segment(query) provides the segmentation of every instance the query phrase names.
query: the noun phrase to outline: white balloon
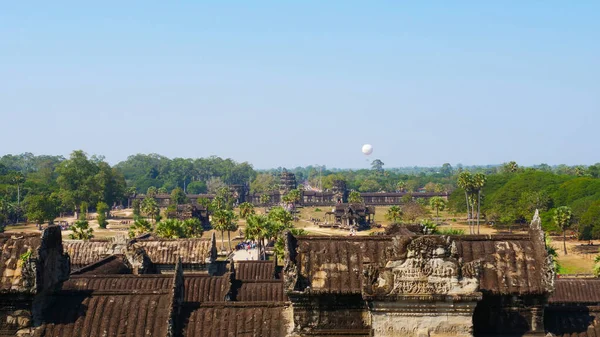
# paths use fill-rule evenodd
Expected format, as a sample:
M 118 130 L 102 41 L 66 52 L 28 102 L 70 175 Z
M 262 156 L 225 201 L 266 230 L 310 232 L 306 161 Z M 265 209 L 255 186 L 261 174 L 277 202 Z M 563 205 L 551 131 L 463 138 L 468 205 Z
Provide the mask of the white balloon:
M 362 147 L 362 153 L 368 156 L 368 155 L 372 154 L 373 150 L 373 149 L 372 145 L 368 144 L 364 144 Z

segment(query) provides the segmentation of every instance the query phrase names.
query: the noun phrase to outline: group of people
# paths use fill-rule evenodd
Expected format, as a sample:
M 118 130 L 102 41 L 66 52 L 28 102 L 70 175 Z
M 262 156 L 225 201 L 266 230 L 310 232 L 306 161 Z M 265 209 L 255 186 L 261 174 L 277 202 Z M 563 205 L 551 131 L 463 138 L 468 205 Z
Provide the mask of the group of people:
M 236 250 L 244 250 L 248 251 L 251 249 L 252 249 L 256 248 L 256 244 L 254 242 L 248 241 L 243 241 L 245 242 L 241 242 L 236 245 Z

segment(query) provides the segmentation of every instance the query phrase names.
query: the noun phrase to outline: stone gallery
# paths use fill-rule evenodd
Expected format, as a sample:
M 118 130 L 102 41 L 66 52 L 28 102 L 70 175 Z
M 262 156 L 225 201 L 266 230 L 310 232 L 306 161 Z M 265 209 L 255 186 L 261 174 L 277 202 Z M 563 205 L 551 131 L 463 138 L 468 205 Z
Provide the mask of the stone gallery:
M 539 218 L 536 214 L 526 235 L 484 235 L 452 236 L 424 235 L 417 226 L 399 227 L 382 235 L 368 236 L 286 236 L 285 260 L 279 265 L 274 261 L 218 261 L 215 238 L 165 240 L 146 235 L 131 240 L 93 241 L 62 241 L 59 227 L 50 226 L 41 234 L 0 234 L 0 302 L 0 336 L 338 336 L 522 336 L 527 335 L 600 336 L 600 326 L 597 319 L 600 308 L 600 279 L 557 279 L 553 271 L 553 262 L 547 253 Z

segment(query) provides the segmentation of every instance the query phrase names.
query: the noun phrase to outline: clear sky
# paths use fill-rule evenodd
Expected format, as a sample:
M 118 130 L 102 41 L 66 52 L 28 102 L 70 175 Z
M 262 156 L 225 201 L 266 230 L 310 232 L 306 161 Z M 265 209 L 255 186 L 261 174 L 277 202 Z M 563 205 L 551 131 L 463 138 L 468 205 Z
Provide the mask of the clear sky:
M 372 143 L 375 150 L 370 159 L 379 158 L 389 167 L 452 164 L 493 164 L 514 160 L 523 166 L 540 163 L 592 164 L 600 160 L 600 1 L 477 1 L 324 1 L 186 1 L 103 1 L 93 5 L 88 1 L 3 1 L 0 7 L 0 153 L 67 154 L 76 149 L 105 156 L 113 164 L 134 153 L 157 153 L 172 157 L 201 157 L 215 155 L 251 162 L 257 168 L 319 164 L 331 167 L 368 167 L 360 148 L 363 143 Z

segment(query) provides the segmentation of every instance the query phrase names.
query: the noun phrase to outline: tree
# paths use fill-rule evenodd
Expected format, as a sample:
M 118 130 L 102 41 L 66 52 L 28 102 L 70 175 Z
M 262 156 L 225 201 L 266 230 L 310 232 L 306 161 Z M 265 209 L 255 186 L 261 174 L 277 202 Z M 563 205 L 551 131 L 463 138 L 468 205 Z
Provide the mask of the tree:
M 135 199 L 132 203 L 133 214 L 134 218 L 137 217 L 141 216 L 141 202 L 139 199 Z
M 89 227 L 89 224 L 87 220 L 77 220 L 74 225 L 73 224 L 70 228 L 72 231 L 72 233 L 68 235 L 70 239 L 79 240 L 88 240 L 92 238 L 93 236 L 93 229 Z
M 380 190 L 381 188 L 380 184 L 374 179 L 366 179 L 364 180 L 363 180 L 358 189 L 362 192 L 375 192 Z
M 170 201 L 172 204 L 179 205 L 187 203 L 188 201 L 187 195 L 185 193 L 181 188 L 178 187 L 172 190 L 170 197 Z
M 458 176 L 457 184 L 460 188 L 464 190 L 466 203 L 467 207 L 467 220 L 470 232 L 470 234 L 473 234 L 472 221 L 473 214 L 472 209 L 472 204 L 470 204 L 469 199 L 470 194 L 472 194 L 474 183 L 473 181 L 474 179 L 470 172 L 466 171 L 462 171 Z
M 167 188 L 165 187 L 159 187 L 156 192 L 158 194 L 167 194 L 168 192 Z
M 391 223 L 395 223 L 402 218 L 403 214 L 402 209 L 398 206 L 391 206 L 387 211 L 385 217 L 387 220 L 393 222 Z
M 485 175 L 481 173 L 476 173 L 473 177 L 472 187 L 477 193 L 477 234 L 481 233 L 480 232 L 480 214 L 481 194 L 482 188 L 483 188 L 485 184 L 487 179 Z
M 29 195 L 25 198 L 24 202 L 26 205 L 26 215 L 29 221 L 35 221 L 38 225 L 42 224 L 46 222 L 52 223 L 55 218 L 59 215 L 59 201 L 56 197 L 43 195 Z
M 183 222 L 179 220 L 175 219 L 167 219 L 156 224 L 156 229 L 155 231 L 158 236 L 162 238 L 172 239 L 181 238 L 185 237 L 185 231 L 183 227 Z
M 453 170 L 451 164 L 447 163 L 444 163 L 441 168 L 440 172 L 443 176 L 448 177 L 450 177 L 452 174 Z
M 248 216 L 247 221 L 247 225 L 244 234 L 246 240 L 252 240 L 257 242 L 260 255 L 263 260 L 264 258 L 264 252 L 262 248 L 263 243 L 263 239 L 269 235 L 269 231 L 268 226 L 269 221 L 266 215 L 258 214 Z
M 397 186 L 397 190 L 401 192 L 404 192 L 406 188 L 406 182 L 404 181 L 399 181 L 396 186 Z
M 519 169 L 519 168 L 518 164 L 514 161 L 510 161 L 510 162 L 503 164 L 503 172 L 510 173 L 514 173 L 518 171 Z
M 435 192 L 436 188 L 436 184 L 433 182 L 428 182 L 424 187 L 426 192 L 431 193 Z
M 255 214 L 254 205 L 248 202 L 245 202 L 239 205 L 239 212 L 240 218 L 246 219 L 249 216 L 253 214 Z
M 250 193 L 264 193 L 273 191 L 277 190 L 279 183 L 278 179 L 272 174 L 267 173 L 263 173 L 257 175 L 255 179 L 251 182 L 250 187 Z
M 406 220 L 410 222 L 414 222 L 420 217 L 424 216 L 426 213 L 423 207 L 424 206 L 422 206 L 415 202 L 409 202 L 409 203 L 402 205 L 401 209 L 402 209 L 403 216 Z
M 72 152 L 70 158 L 61 162 L 56 168 L 57 175 L 57 181 L 59 188 L 59 196 L 64 206 L 76 211 L 83 201 L 94 204 L 99 197 L 97 180 L 94 178 L 99 171 L 98 165 L 92 160 L 88 159 L 87 154 L 81 150 Z
M 97 215 L 98 213 L 97 220 L 100 228 L 106 228 L 106 227 L 108 223 L 106 219 L 107 215 L 106 213 L 109 211 L 109 207 L 106 203 L 102 202 L 99 202 L 96 207 Z
M 349 194 L 348 198 L 348 202 L 352 204 L 355 203 L 363 203 L 364 201 L 359 192 L 355 191 L 351 191 Z
M 376 159 L 371 163 L 371 167 L 373 171 L 380 174 L 384 172 L 383 165 L 384 167 L 384 163 L 379 159 Z
M 157 195 L 158 191 L 156 187 L 154 186 L 149 186 L 147 190 L 146 197 L 153 197 Z
M 191 181 L 187 186 L 187 193 L 193 194 L 197 194 L 206 193 L 207 191 L 207 187 L 205 182 L 201 181 Z
M 198 205 L 203 207 L 208 210 L 211 206 L 211 202 L 210 199 L 203 197 L 197 199 L 197 203 Z
M 221 238 L 222 243 L 221 250 L 225 250 L 224 243 L 224 232 L 229 231 L 234 227 L 232 223 L 236 221 L 236 217 L 233 211 L 224 209 L 217 209 L 213 214 L 211 224 L 214 229 L 221 232 Z
M 19 172 L 14 172 L 11 178 L 12 178 L 12 182 L 17 185 L 17 205 L 20 205 L 20 189 L 21 185 L 25 182 L 25 176 L 23 173 Z
M 129 231 L 129 238 L 133 238 L 138 236 L 152 231 L 152 227 L 151 223 L 147 220 L 142 218 L 136 218 L 133 224 L 130 226 Z
M 234 201 L 230 190 L 226 187 L 221 187 L 217 192 L 217 193 L 212 201 L 211 206 L 214 210 L 232 210 Z
M 566 230 L 571 226 L 572 218 L 572 212 L 570 207 L 566 206 L 561 206 L 554 209 L 553 219 L 556 225 L 562 230 L 563 234 L 563 246 L 565 255 L 567 255 L 566 240 Z
M 206 182 L 208 193 L 215 194 L 220 190 L 227 187 L 227 185 L 218 177 L 212 177 Z
M 149 218 L 156 220 L 160 213 L 160 209 L 158 204 L 155 198 L 146 196 L 148 197 L 144 198 L 141 204 L 141 211 L 146 214 Z
M 446 201 L 443 197 L 437 196 L 430 198 L 430 207 L 436 211 L 436 217 L 440 218 L 439 217 L 439 211 L 443 211 L 445 209 L 446 205 Z
M 183 221 L 183 225 L 184 233 L 186 238 L 198 238 L 202 237 L 204 228 L 203 230 L 202 224 L 199 219 L 195 218 L 191 218 Z
M 291 213 L 284 209 L 284 208 L 277 206 L 279 207 L 273 207 L 270 211 L 268 215 L 268 219 L 273 222 L 280 224 L 283 228 L 291 227 L 292 223 L 294 219 Z
M 302 193 L 297 189 L 293 189 L 288 192 L 286 196 L 285 196 L 289 203 L 290 203 L 293 205 L 294 205 L 300 201 L 301 201 L 302 195 Z

